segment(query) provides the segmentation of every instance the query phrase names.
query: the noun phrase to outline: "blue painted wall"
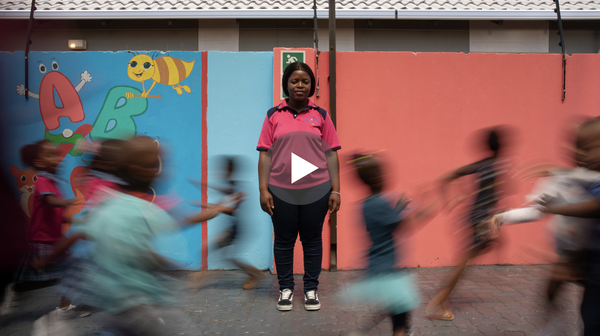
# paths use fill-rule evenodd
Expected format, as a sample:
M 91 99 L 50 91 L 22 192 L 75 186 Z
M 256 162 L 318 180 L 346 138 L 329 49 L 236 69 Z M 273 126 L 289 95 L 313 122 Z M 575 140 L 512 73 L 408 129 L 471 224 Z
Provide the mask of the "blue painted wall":
M 168 57 L 195 63 L 188 77 L 181 81 L 181 85 L 187 85 L 190 91 L 179 94 L 171 86 L 157 83 L 149 94 L 161 98 L 125 97 L 127 92 L 137 95 L 142 93 L 142 83 L 130 78 L 127 71 L 134 54 L 126 52 L 31 52 L 29 66 L 29 87 L 32 92 L 39 93 L 43 78 L 45 88 L 51 80 L 64 81 L 64 76 L 74 86 L 78 85 L 85 71 L 92 77 L 78 92 L 85 119 L 74 123 L 64 117 L 60 118 L 60 127 L 49 132 L 54 141 L 71 141 L 60 136 L 63 129 L 68 128 L 74 131 L 85 123 L 94 127 L 90 135 L 74 136 L 89 144 L 103 136 L 108 137 L 128 138 L 134 134 L 151 136 L 159 140 L 162 148 L 167 149 L 159 193 L 175 192 L 184 199 L 200 200 L 202 192 L 188 182 L 188 177 L 200 178 L 201 170 L 202 126 L 201 93 L 202 61 L 200 52 L 143 53 L 155 58 Z M 256 142 L 266 111 L 272 105 L 273 83 L 273 53 L 233 53 L 211 52 L 208 56 L 208 182 L 217 181 L 219 177 L 216 157 L 225 154 L 237 155 L 242 166 L 238 179 L 243 181 L 243 189 L 248 193 L 247 200 L 241 207 L 241 229 L 243 238 L 234 254 L 261 269 L 272 268 L 272 234 L 270 220 L 260 209 L 258 202 Z M 16 88 L 24 83 L 24 52 L 0 53 L 0 69 L 3 75 L 0 81 L 0 89 L 3 93 L 0 106 L 8 131 L 2 150 L 4 162 L 22 169 L 24 166 L 19 157 L 19 150 L 22 146 L 43 139 L 47 130 L 42 117 L 50 110 L 40 106 L 40 99 L 30 98 L 27 102 Z M 201 227 L 197 226 L 161 239 L 157 242 L 159 251 L 181 263 L 184 269 L 199 269 L 201 265 Z M 73 168 L 90 162 L 91 155 L 74 149 L 64 158 L 60 175 L 68 181 Z M 223 258 L 227 251 L 215 251 L 209 246 L 209 269 L 233 268 Z M 209 243 L 227 226 L 227 218 L 219 218 L 209 222 Z M 52 106 L 51 95 L 42 97 L 42 106 Z M 163 77 L 178 68 L 172 65 L 160 71 Z M 209 194 L 209 202 L 215 202 L 220 195 L 212 190 Z M 69 185 L 64 186 L 65 197 L 74 197 Z M 7 166 L 0 168 L 3 173 L 12 176 Z M 147 91 L 152 84 L 152 78 L 144 82 Z M 64 95 L 74 89 L 60 89 L 55 89 Z M 73 102 L 64 102 L 70 107 Z
M 261 128 L 268 109 L 272 107 L 273 85 L 273 52 L 252 53 L 208 52 L 208 59 L 208 164 L 208 181 L 219 181 L 222 170 L 221 156 L 227 154 L 234 155 L 239 163 L 238 178 L 242 183 L 242 190 L 247 193 L 247 200 L 241 204 L 239 217 L 240 237 L 238 246 L 233 250 L 229 247 L 218 251 L 214 249 L 214 243 L 209 245 L 208 263 L 210 269 L 231 268 L 231 264 L 225 258 L 231 256 L 244 260 L 261 269 L 272 268 L 272 226 L 270 217 L 260 209 L 257 176 L 258 152 L 256 148 Z M 208 231 L 209 243 L 214 241 L 228 225 L 230 219 L 222 215 L 209 223 Z M 213 190 L 209 190 L 209 202 L 216 201 L 221 195 Z

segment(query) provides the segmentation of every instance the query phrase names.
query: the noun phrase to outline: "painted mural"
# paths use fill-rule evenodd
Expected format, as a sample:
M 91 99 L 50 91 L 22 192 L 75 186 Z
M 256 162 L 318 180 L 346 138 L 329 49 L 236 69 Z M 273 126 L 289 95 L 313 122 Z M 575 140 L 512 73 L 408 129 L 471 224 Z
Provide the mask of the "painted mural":
M 258 206 L 257 160 L 256 143 L 266 111 L 278 101 L 279 62 L 272 52 L 168 52 L 124 52 L 30 52 L 28 101 L 24 85 L 24 52 L 0 53 L 0 106 L 6 141 L 1 144 L 2 172 L 10 178 L 22 212 L 28 217 L 31 212 L 31 196 L 35 189 L 36 171 L 22 164 L 19 154 L 20 147 L 46 138 L 58 147 L 63 159 L 59 175 L 67 182 L 64 187 L 65 197 L 83 197 L 78 177 L 89 163 L 95 144 L 104 139 L 129 139 L 137 134 L 152 136 L 166 152 L 156 194 L 175 191 L 185 200 L 200 200 L 203 194 L 188 181 L 206 174 L 209 182 L 219 177 L 211 159 L 223 154 L 239 156 L 242 168 L 240 176 L 247 200 L 240 207 L 248 239 L 241 244 L 242 256 L 260 269 L 272 268 L 272 231 L 270 219 Z M 600 98 L 595 92 L 598 87 L 598 55 L 570 55 L 571 71 L 567 83 L 569 94 L 564 103 L 560 98 L 560 55 L 545 54 L 363 53 L 348 52 L 338 54 L 338 132 L 345 152 L 363 148 L 386 148 L 402 180 L 401 187 L 411 189 L 463 163 L 475 160 L 466 150 L 467 136 L 475 130 L 494 124 L 511 124 L 524 130 L 516 158 L 518 164 L 540 157 L 559 162 L 557 137 L 547 135 L 561 134 L 566 120 L 575 113 L 595 114 Z M 204 258 L 209 270 L 234 268 L 222 255 L 210 248 L 210 243 L 226 229 L 224 217 L 211 220 L 206 227 L 196 226 L 158 241 L 158 251 L 179 262 L 184 269 L 199 269 Z M 459 242 L 447 238 L 455 236 L 455 214 L 443 214 L 407 242 L 407 253 L 402 265 L 411 267 L 450 266 Z M 338 218 L 337 254 L 338 269 L 356 269 L 364 266 L 361 256 L 368 245 L 367 237 L 353 205 L 363 195 L 346 173 L 342 175 L 344 199 Z M 504 231 L 508 242 L 502 250 L 474 261 L 481 264 L 498 263 L 526 264 L 548 262 L 541 257 L 524 252 L 524 245 L 548 248 L 542 223 L 529 226 L 513 226 Z M 315 100 L 322 106 L 328 106 L 327 53 L 321 53 L 321 97 Z M 524 183 L 514 195 L 514 205 L 519 205 L 530 186 Z M 214 203 L 221 195 L 208 189 L 206 201 Z M 207 256 L 202 254 L 202 244 L 209 244 Z M 65 226 L 66 235 L 76 228 Z M 394 79 L 407 78 L 398 85 Z M 82 209 L 72 208 L 72 216 Z
M 211 158 L 225 154 L 239 155 L 248 168 L 239 177 L 246 182 L 249 198 L 253 198 L 256 188 L 254 165 L 257 154 L 254 147 L 266 110 L 271 106 L 273 53 L 208 53 L 209 62 L 198 52 L 123 52 L 30 52 L 29 57 L 29 92 L 24 88 L 24 52 L 0 53 L 0 70 L 3 74 L 0 84 L 3 98 L 0 102 L 4 123 L 9 125 L 2 151 L 4 166 L 0 168 L 6 176 L 12 177 L 21 210 L 26 216 L 30 216 L 37 171 L 22 164 L 19 151 L 24 145 L 46 139 L 57 146 L 62 161 L 57 174 L 67 182 L 62 187 L 65 197 L 85 199 L 80 177 L 91 162 L 94 149 L 100 141 L 108 139 L 129 139 L 136 135 L 147 135 L 156 139 L 158 145 L 166 150 L 155 194 L 169 194 L 174 192 L 184 200 L 201 200 L 201 191 L 189 183 L 189 178 L 200 178 L 202 171 L 207 171 L 209 180 L 213 178 Z M 156 243 L 159 251 L 176 262 L 184 269 L 200 269 L 203 259 L 210 270 L 234 267 L 210 248 L 213 239 L 223 231 L 225 220 L 216 219 L 210 223 L 204 237 L 199 225 L 160 239 Z M 271 228 L 269 219 L 250 201 L 241 206 L 254 234 L 244 245 L 241 257 L 263 269 L 271 267 Z M 206 138 L 208 145 L 208 162 L 202 160 L 202 90 L 203 71 L 210 73 L 207 96 L 210 103 L 205 109 L 210 127 Z M 82 206 L 68 208 L 68 216 L 81 217 Z M 65 222 L 63 230 L 67 236 L 78 228 Z M 238 75 L 252 80 L 252 86 L 246 81 L 231 81 Z M 208 244 L 208 259 L 202 256 L 202 244 Z M 208 192 L 208 202 L 214 202 L 219 195 Z M 197 211 L 187 201 L 183 211 Z
M 16 187 L 20 193 L 20 206 L 23 213 L 28 222 L 30 221 L 33 204 L 33 194 L 35 190 L 35 183 L 37 180 L 36 169 L 26 168 L 21 169 L 15 166 L 9 165 L 9 168 L 12 175 L 16 180 Z
M 184 91 L 191 94 L 191 88 L 187 85 L 180 86 L 180 83 L 188 77 L 192 71 L 194 66 L 194 61 L 186 62 L 180 59 L 168 56 L 164 56 L 153 59 L 150 55 L 142 54 L 137 54 L 129 61 L 128 76 L 135 81 L 142 83 L 143 92 L 139 95 L 129 92 L 126 95 L 127 98 L 139 97 L 146 98 L 156 98 L 160 99 L 161 95 L 150 96 L 150 92 L 154 87 L 156 83 L 166 85 L 170 85 L 180 96 Z M 149 79 L 152 79 L 151 87 L 146 91 L 144 82 Z
M 99 141 L 110 139 L 129 139 L 138 134 L 149 135 L 168 146 L 182 142 L 199 142 L 199 127 L 193 126 L 201 121 L 197 114 L 191 113 L 183 115 L 177 112 L 185 110 L 194 111 L 196 106 L 201 106 L 200 95 L 181 95 L 197 91 L 200 81 L 200 70 L 194 68 L 195 61 L 201 57 L 200 53 L 170 54 L 138 52 L 132 58 L 129 52 L 108 53 L 98 52 L 74 53 L 52 52 L 31 52 L 29 58 L 29 92 L 24 88 L 23 53 L 18 52 L 13 54 L 0 53 L 1 64 L 5 77 L 1 83 L 5 98 L 2 104 L 3 112 L 8 114 L 5 120 L 11 125 L 10 144 L 5 144 L 6 162 L 10 164 L 5 168 L 15 179 L 15 187 L 20 195 L 21 209 L 28 219 L 31 213 L 32 197 L 35 188 L 36 172 L 32 167 L 24 167 L 19 155 L 19 149 L 24 145 L 45 139 L 54 144 L 62 161 L 59 174 L 69 184 L 64 186 L 65 197 L 77 197 L 83 199 L 80 206 L 67 208 L 67 217 L 77 216 L 84 206 L 85 200 L 80 176 L 86 173 L 86 168 Z M 190 169 L 200 167 L 200 162 L 184 153 L 173 151 L 174 164 L 183 158 L 190 163 Z M 199 256 L 173 249 L 173 253 L 193 268 Z M 169 85 L 174 89 L 153 96 L 149 93 L 158 84 Z M 200 238 L 171 237 L 186 244 L 196 244 Z M 175 176 L 164 176 L 175 188 L 183 183 Z M 182 197 L 200 198 L 198 195 L 187 195 L 184 188 Z M 146 79 L 153 81 L 149 88 L 144 87 Z M 69 222 L 63 225 L 63 232 L 69 231 Z

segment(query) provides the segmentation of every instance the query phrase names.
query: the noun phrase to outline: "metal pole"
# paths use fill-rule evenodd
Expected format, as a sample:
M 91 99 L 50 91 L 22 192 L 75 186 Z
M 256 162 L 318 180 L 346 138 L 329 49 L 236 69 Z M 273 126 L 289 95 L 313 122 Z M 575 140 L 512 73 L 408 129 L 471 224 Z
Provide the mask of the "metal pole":
M 337 108 L 336 99 L 336 23 L 335 4 L 335 0 L 328 0 L 329 6 L 329 47 L 330 83 L 330 110 L 329 110 L 334 126 L 336 126 L 336 106 Z
M 559 46 L 561 46 L 562 54 L 563 79 L 563 85 L 562 100 L 564 101 L 566 97 L 566 65 L 567 61 L 566 56 L 566 49 L 564 37 L 564 32 L 562 24 L 562 20 L 560 11 L 560 7 L 559 0 L 554 0 L 556 7 L 554 11 L 557 15 L 557 22 L 559 30 L 558 33 L 560 35 L 560 39 Z
M 29 94 L 28 85 L 28 61 L 29 47 L 31 43 L 31 36 L 33 28 L 34 16 L 34 12 L 36 8 L 35 5 L 35 0 L 32 0 L 29 23 L 28 22 L 28 27 L 27 40 L 25 50 L 25 80 L 24 84 L 25 90 L 25 97 L 27 101 L 28 99 Z
M 336 25 L 335 4 L 335 0 L 328 0 L 329 8 L 329 59 L 330 77 L 329 75 L 330 83 L 330 106 L 329 113 L 333 123 L 336 127 L 336 110 L 337 106 L 336 101 Z M 331 264 L 330 271 L 337 271 L 337 213 L 330 214 L 330 226 L 331 248 Z
M 313 20 L 314 42 L 315 55 L 316 59 L 316 70 L 315 68 L 317 84 L 316 85 L 316 90 L 315 92 L 317 97 L 320 97 L 320 91 L 319 68 L 319 58 L 320 52 L 318 42 L 319 42 L 318 35 L 318 29 L 317 6 L 317 0 L 313 0 L 313 9 L 314 13 Z

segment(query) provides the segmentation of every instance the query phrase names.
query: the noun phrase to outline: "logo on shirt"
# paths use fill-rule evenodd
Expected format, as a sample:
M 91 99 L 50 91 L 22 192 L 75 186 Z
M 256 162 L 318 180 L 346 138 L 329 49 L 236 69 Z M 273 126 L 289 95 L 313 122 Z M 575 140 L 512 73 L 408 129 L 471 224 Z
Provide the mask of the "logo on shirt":
M 315 117 L 311 116 L 308 117 L 303 120 L 310 125 L 315 127 L 319 126 L 319 122 L 318 121 Z

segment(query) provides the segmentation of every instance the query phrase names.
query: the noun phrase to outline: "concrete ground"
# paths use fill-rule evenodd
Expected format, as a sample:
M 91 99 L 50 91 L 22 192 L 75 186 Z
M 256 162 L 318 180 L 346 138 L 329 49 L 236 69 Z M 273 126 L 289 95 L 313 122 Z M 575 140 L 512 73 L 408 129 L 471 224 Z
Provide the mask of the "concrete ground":
M 320 279 L 319 295 L 322 305 L 321 311 L 309 312 L 303 309 L 301 277 L 296 278 L 296 290 L 294 294 L 294 310 L 287 312 L 278 312 L 275 307 L 278 296 L 277 277 L 267 272 L 267 279 L 255 290 L 241 290 L 245 277 L 240 271 L 212 271 L 207 285 L 197 292 L 186 289 L 187 272 L 164 273 L 161 277 L 176 295 L 174 301 L 161 312 L 170 331 L 168 335 L 343 335 L 355 330 L 367 335 L 391 335 L 391 322 L 388 317 L 371 330 L 364 330 L 364 325 L 377 318 L 381 313 L 364 302 L 349 302 L 348 289 L 354 279 L 360 276 L 360 272 L 323 272 Z M 435 293 L 443 276 L 448 272 L 449 268 L 426 268 L 411 270 L 419 281 L 423 303 L 412 314 L 412 335 L 504 335 L 509 336 L 542 335 L 580 335 L 582 327 L 579 311 L 582 290 L 578 285 L 566 284 L 557 300 L 561 311 L 554 315 L 546 313 L 544 295 L 548 266 L 471 266 L 449 299 L 455 317 L 455 321 L 431 321 L 424 316 L 424 305 Z M 33 321 L 57 307 L 59 299 L 53 289 L 45 289 L 22 294 L 18 311 L 0 319 L 0 336 L 20 336 L 31 335 Z M 89 317 L 70 319 L 78 335 L 111 335 L 104 326 L 105 316 L 99 312 Z M 541 330 L 549 325 L 553 333 Z

